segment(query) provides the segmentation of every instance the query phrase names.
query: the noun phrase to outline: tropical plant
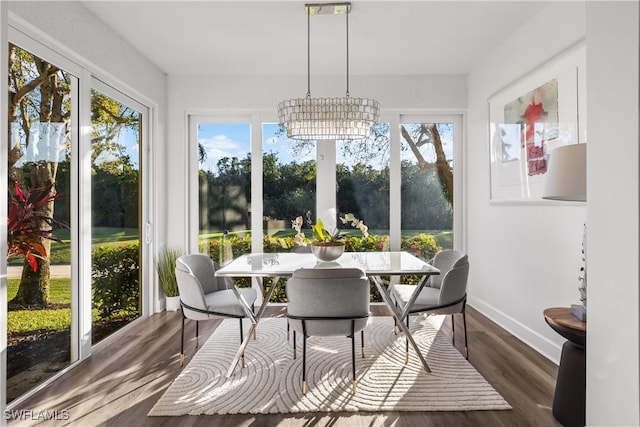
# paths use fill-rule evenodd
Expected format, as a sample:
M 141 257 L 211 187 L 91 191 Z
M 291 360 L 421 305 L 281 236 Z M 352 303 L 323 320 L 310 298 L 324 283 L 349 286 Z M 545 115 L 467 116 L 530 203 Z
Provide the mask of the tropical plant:
M 8 214 L 8 235 L 7 239 L 8 247 L 7 258 L 22 255 L 35 272 L 38 267 L 37 259 L 47 259 L 47 249 L 42 243 L 43 239 L 61 242 L 52 232 L 54 226 L 65 227 L 66 225 L 43 213 L 41 208 L 60 196 L 52 193 L 52 184 L 44 188 L 30 190 L 26 187 L 24 192 L 19 183 L 15 180 L 13 194 L 11 194 L 11 202 Z
M 167 297 L 174 297 L 179 295 L 176 276 L 175 275 L 176 261 L 183 253 L 183 251 L 179 249 L 170 247 L 164 247 L 160 259 L 158 260 L 156 268 L 161 285 L 164 292 Z

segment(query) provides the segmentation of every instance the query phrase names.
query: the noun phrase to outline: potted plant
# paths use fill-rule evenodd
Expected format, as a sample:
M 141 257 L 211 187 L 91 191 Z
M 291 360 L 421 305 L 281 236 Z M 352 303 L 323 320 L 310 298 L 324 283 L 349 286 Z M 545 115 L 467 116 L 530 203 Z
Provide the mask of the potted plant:
M 307 214 L 307 222 L 310 224 L 315 240 L 311 241 L 311 250 L 314 255 L 322 261 L 332 261 L 340 257 L 344 251 L 345 244 L 343 240 L 345 235 L 338 230 L 331 232 L 326 229 L 322 221 L 319 217 L 314 225 L 310 219 L 310 211 Z M 364 237 L 368 237 L 368 227 L 360 220 L 350 213 L 344 216 L 339 218 L 343 224 L 349 224 L 359 229 Z M 303 245 L 307 244 L 306 237 L 302 231 L 303 219 L 301 215 L 292 222 L 292 228 L 296 230 L 295 240 L 297 244 Z
M 164 293 L 166 297 L 166 307 L 167 311 L 177 311 L 180 306 L 180 300 L 177 282 L 175 274 L 176 260 L 184 253 L 179 249 L 168 247 L 164 247 L 162 254 L 157 263 L 157 272 Z

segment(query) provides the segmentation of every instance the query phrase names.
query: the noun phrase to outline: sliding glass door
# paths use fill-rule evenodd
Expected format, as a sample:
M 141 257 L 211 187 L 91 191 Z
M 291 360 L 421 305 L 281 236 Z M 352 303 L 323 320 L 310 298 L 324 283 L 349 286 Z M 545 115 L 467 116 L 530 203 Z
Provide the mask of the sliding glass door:
M 72 204 L 76 197 L 72 182 L 73 168 L 77 160 L 78 78 L 58 63 L 44 58 L 14 44 L 9 44 L 9 110 L 8 119 L 10 132 L 7 174 L 9 184 L 8 259 L 7 354 L 6 395 L 9 402 L 42 383 L 78 359 L 77 343 L 77 319 L 72 302 L 77 293 L 72 284 L 72 267 L 74 262 L 71 249 L 77 232 L 72 212 Z
M 91 354 L 92 346 L 139 317 L 148 314 L 152 303 L 151 292 L 149 269 L 151 214 L 150 203 L 145 198 L 151 188 L 145 167 L 151 155 L 148 148 L 149 108 L 91 76 L 90 72 L 17 30 L 10 28 L 8 51 L 8 121 L 9 137 L 6 176 L 8 182 L 7 269 L 7 301 L 0 310 L 7 323 L 7 357 L 0 376 L 0 385 L 7 404 L 36 391 L 67 367 Z
M 142 168 L 143 164 L 141 147 L 143 122 L 143 106 L 95 79 L 91 95 L 91 215 L 92 321 L 92 345 L 97 343 L 142 315 L 141 260 Z

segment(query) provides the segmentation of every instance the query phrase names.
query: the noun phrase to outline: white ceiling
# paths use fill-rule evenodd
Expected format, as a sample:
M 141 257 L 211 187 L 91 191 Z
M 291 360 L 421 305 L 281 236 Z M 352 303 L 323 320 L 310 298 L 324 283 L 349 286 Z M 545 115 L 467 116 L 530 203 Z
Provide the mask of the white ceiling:
M 180 75 L 286 75 L 307 74 L 307 21 L 303 1 L 91 1 L 83 4 L 166 73 Z M 351 1 L 352 9 L 349 18 L 350 74 L 392 75 L 415 74 L 465 74 L 490 51 L 549 3 L 540 1 L 356 1 Z M 338 15 L 311 16 L 311 74 L 342 74 L 346 72 L 345 17 Z

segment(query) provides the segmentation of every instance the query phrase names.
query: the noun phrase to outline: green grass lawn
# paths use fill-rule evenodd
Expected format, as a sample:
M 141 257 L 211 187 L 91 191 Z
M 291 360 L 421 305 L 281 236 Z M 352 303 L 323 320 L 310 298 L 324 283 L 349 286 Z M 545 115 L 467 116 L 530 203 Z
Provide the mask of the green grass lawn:
M 71 279 L 50 279 L 50 296 L 51 304 L 55 307 L 43 309 L 36 309 L 14 310 L 8 311 L 8 334 L 27 334 L 34 331 L 48 331 L 69 329 L 71 326 Z M 16 295 L 20 280 L 18 279 L 8 279 L 8 299 L 10 300 Z M 98 309 L 93 309 L 92 320 L 95 322 L 103 320 L 98 316 Z M 128 317 L 128 313 L 122 313 L 113 317 L 115 319 Z
M 51 309 L 13 310 L 8 312 L 8 333 L 25 333 L 36 330 L 57 330 L 69 328 L 71 323 L 71 312 L 69 306 L 71 302 L 71 279 L 50 279 L 50 297 L 51 303 L 59 307 Z M 9 300 L 16 296 L 20 280 L 18 279 L 8 279 L 7 295 Z

